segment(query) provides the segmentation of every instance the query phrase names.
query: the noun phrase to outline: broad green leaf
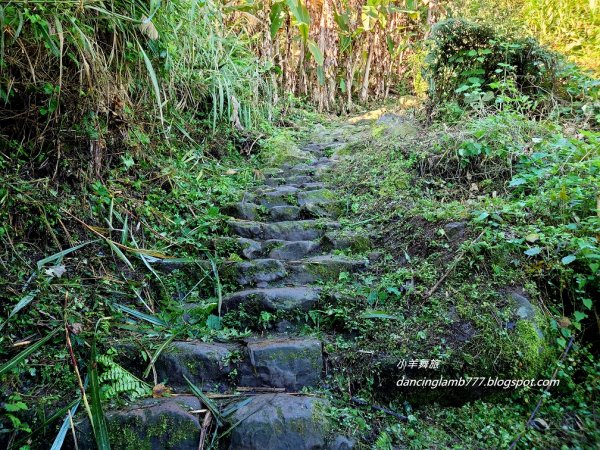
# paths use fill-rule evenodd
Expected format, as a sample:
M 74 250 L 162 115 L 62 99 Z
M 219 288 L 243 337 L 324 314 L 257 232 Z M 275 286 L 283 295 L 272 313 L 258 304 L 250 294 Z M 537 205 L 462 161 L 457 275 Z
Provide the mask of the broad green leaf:
M 270 34 L 272 39 L 275 38 L 282 25 L 284 21 L 284 17 L 282 13 L 284 6 L 285 6 L 283 2 L 279 2 L 272 5 L 270 15 Z
M 312 40 L 308 40 L 308 49 L 315 59 L 315 60 L 319 66 L 322 66 L 324 62 L 324 56 L 321 51 L 317 44 Z
M 574 313 L 574 317 L 576 322 L 580 322 L 584 319 L 588 317 L 587 314 L 584 313 L 579 311 L 575 311 Z
M 584 299 L 582 301 L 584 305 L 587 309 L 591 309 L 593 304 L 592 300 L 588 298 Z
M 534 256 L 539 254 L 540 252 L 541 254 L 541 248 L 537 246 L 535 247 L 533 247 L 523 252 L 527 255 L 530 256 Z
M 566 256 L 561 259 L 562 264 L 568 265 L 569 264 L 577 259 L 575 255 L 571 254 Z

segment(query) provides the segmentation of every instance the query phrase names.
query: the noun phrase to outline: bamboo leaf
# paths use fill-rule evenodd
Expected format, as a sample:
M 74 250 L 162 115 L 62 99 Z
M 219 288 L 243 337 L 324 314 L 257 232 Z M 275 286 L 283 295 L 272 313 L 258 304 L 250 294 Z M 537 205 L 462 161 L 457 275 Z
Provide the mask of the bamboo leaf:
M 38 293 L 38 291 L 36 290 L 29 293 L 22 298 L 14 307 L 10 313 L 8 317 L 0 326 L 0 331 L 4 327 L 9 320 L 18 312 L 25 307 L 34 300 Z
M 95 240 L 93 241 L 89 241 L 70 248 L 54 254 L 41 260 L 37 261 L 37 267 L 39 271 L 47 263 L 61 259 L 65 256 L 91 243 L 99 242 Z
M 183 375 L 187 382 L 193 394 L 198 397 L 201 402 L 208 408 L 215 418 L 219 426 L 222 422 L 222 416 L 217 407 L 215 403 L 210 399 L 196 386 L 184 375 Z
M 114 303 L 113 306 L 120 310 L 137 318 L 138 319 L 146 321 L 154 325 L 163 326 L 167 326 L 166 322 L 151 315 L 145 314 L 133 309 L 117 303 Z
M 58 328 L 53 331 L 46 335 L 46 336 L 17 355 L 9 361 L 1 366 L 0 367 L 0 375 L 11 370 L 17 366 L 21 362 L 40 348 L 63 328 Z
M 75 414 L 80 404 L 81 400 L 77 400 L 76 404 L 74 405 L 64 419 L 61 427 L 54 441 L 50 450 L 60 450 L 63 444 L 70 426 L 71 419 Z

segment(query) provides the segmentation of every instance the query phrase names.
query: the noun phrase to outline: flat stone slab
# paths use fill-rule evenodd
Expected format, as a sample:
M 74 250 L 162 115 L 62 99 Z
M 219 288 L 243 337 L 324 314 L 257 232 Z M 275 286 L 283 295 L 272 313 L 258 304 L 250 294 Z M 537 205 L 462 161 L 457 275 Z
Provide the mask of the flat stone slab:
M 277 222 L 280 221 L 291 221 L 298 220 L 300 217 L 301 208 L 297 206 L 291 205 L 281 205 L 279 206 L 275 206 L 268 209 L 267 213 L 269 220 Z
M 105 416 L 111 447 L 115 449 L 174 450 L 197 450 L 201 429 L 201 425 L 198 414 L 192 414 L 191 411 L 202 409 L 202 405 L 196 397 L 190 396 L 179 396 L 170 398 L 148 399 L 134 402 L 125 409 L 105 412 Z M 97 449 L 89 421 L 85 419 L 76 428 L 78 448 L 87 450 Z
M 228 263 L 223 266 L 221 270 L 221 276 L 227 280 L 233 280 L 241 286 L 256 285 L 260 285 L 275 281 L 280 280 L 287 276 L 287 271 L 284 265 L 281 261 L 274 259 L 256 259 L 248 261 Z
M 236 234 L 242 237 L 257 240 L 265 240 L 274 239 L 291 241 L 308 240 L 312 240 L 320 238 L 328 231 L 339 228 L 339 224 L 335 222 L 322 223 L 315 220 L 284 221 L 280 222 L 270 223 L 230 220 L 228 224 L 232 231 Z
M 223 210 L 224 214 L 240 219 L 247 220 L 257 220 L 260 216 L 260 206 L 256 204 L 248 202 L 238 202 L 227 205 Z
M 239 384 L 243 386 L 254 387 L 275 387 L 284 388 L 291 391 L 296 391 L 306 387 L 314 386 L 319 382 L 323 368 L 322 343 L 316 339 L 285 339 L 263 339 L 249 342 L 246 349 L 247 357 L 239 371 L 240 375 Z
M 157 375 L 159 382 L 166 382 L 169 386 L 182 391 L 189 391 L 189 386 L 184 376 L 198 387 L 204 390 L 215 390 L 229 385 L 231 381 L 229 377 L 235 368 L 232 359 L 243 350 L 241 346 L 233 344 L 176 341 L 161 353 L 155 364 Z
M 304 205 L 308 203 L 316 204 L 321 203 L 329 203 L 337 199 L 337 195 L 332 191 L 328 189 L 318 189 L 312 190 L 302 191 L 297 193 L 297 201 L 300 206 Z
M 270 249 L 268 255 L 269 258 L 284 260 L 298 260 L 316 254 L 321 250 L 321 244 L 317 241 L 290 241 L 270 240 L 265 242 L 265 245 Z
M 331 255 L 323 255 L 304 259 L 300 261 L 294 261 L 287 264 L 286 267 L 288 274 L 284 280 L 289 283 L 306 284 L 337 279 L 342 272 L 354 273 L 364 270 L 368 264 L 368 260 L 357 260 Z
M 248 402 L 243 404 L 231 417 L 230 424 L 236 424 L 231 433 L 230 450 L 313 450 L 326 448 L 326 437 L 329 429 L 328 420 L 325 413 L 328 403 L 324 400 L 313 397 L 295 396 L 284 394 L 265 394 L 255 396 Z
M 223 299 L 222 306 L 225 311 L 236 309 L 241 305 L 248 307 L 269 311 L 274 311 L 281 310 L 285 311 L 296 310 L 308 311 L 320 298 L 321 288 L 300 286 L 298 287 L 286 287 L 259 289 L 250 289 L 237 292 L 227 295 Z

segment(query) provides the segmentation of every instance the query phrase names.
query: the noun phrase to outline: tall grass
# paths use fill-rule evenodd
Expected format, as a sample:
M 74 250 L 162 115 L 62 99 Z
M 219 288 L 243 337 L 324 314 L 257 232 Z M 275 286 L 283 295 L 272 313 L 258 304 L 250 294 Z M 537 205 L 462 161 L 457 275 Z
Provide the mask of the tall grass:
M 89 155 L 97 173 L 102 167 L 107 147 L 119 144 L 127 131 L 127 124 L 134 119 L 158 125 L 167 133 L 176 117 L 183 111 L 194 112 L 199 119 L 208 119 L 215 128 L 218 121 L 232 121 L 238 128 L 250 126 L 270 115 L 272 90 L 263 75 L 265 68 L 247 48 L 243 36 L 231 35 L 224 23 L 222 8 L 217 1 L 175 0 L 167 2 L 132 0 L 105 1 L 101 0 L 49 0 L 34 2 L 14 0 L 0 5 L 0 127 L 0 145 L 11 149 L 10 156 L 25 156 L 41 149 L 37 166 L 56 173 L 59 169 L 48 163 L 70 152 L 76 156 Z

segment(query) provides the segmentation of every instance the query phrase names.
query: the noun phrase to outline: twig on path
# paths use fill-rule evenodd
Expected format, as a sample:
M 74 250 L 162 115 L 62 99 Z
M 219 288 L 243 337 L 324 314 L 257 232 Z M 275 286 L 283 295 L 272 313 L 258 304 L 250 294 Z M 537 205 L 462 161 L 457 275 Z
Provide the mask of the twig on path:
M 448 269 L 447 270 L 431 289 L 426 292 L 422 298 L 427 299 L 433 295 L 451 272 L 462 259 L 465 255 L 465 250 L 459 252 Z M 486 230 L 483 230 L 477 237 L 477 238 L 471 241 L 471 245 L 475 243 L 482 237 Z
M 212 419 L 212 415 L 210 411 L 207 411 L 204 417 L 204 419 L 202 425 L 200 437 L 199 441 L 198 450 L 203 450 L 204 448 L 207 432 L 207 431 L 210 426 Z
M 530 426 L 541 406 L 544 398 L 549 391 L 550 384 L 543 392 L 540 396 L 539 400 L 534 409 L 530 415 L 526 423 L 525 430 L 520 433 L 510 445 L 509 450 L 514 449 L 520 439 L 525 433 Z M 571 349 L 574 342 L 575 336 L 573 335 L 570 339 L 567 346 L 558 361 L 557 366 L 551 378 L 551 382 L 555 380 L 558 373 L 560 367 L 560 363 L 565 359 Z

